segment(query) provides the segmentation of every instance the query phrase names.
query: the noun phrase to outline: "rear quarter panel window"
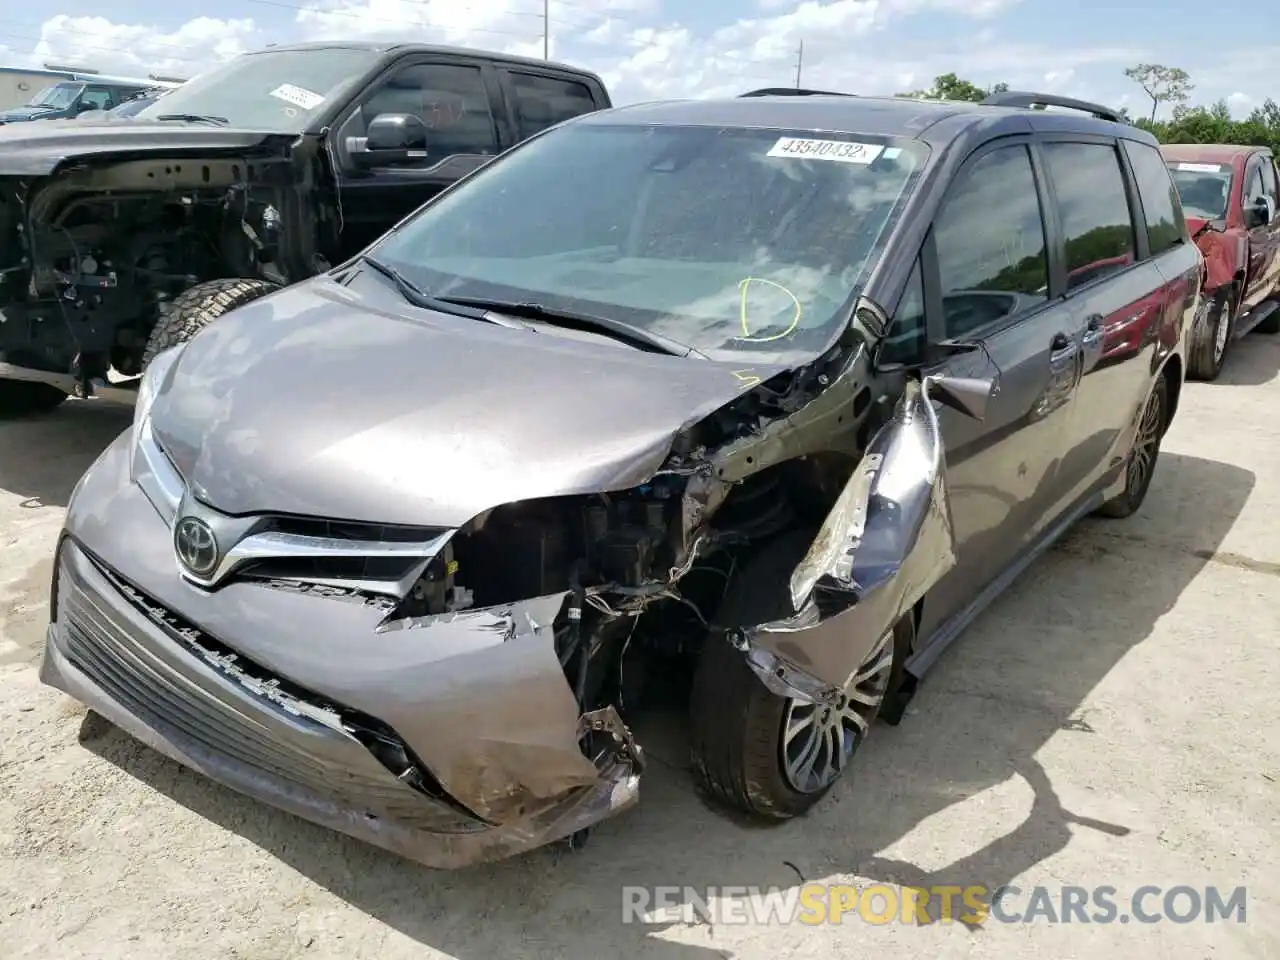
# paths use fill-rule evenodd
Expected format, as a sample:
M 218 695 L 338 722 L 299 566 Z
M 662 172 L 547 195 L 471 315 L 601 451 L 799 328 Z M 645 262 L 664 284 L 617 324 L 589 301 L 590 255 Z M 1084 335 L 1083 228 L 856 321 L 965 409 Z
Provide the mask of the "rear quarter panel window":
M 1178 190 L 1158 149 L 1152 146 L 1131 141 L 1122 141 L 1123 146 L 1130 163 L 1141 200 L 1151 256 L 1156 256 L 1181 244 L 1186 237 L 1186 227 Z
M 1128 197 L 1116 148 L 1109 144 L 1052 142 L 1044 145 L 1043 150 L 1050 177 L 1054 185 L 1059 218 L 1062 225 L 1067 264 L 1067 289 L 1071 290 L 1127 267 L 1135 261 L 1135 233 L 1128 203 Z

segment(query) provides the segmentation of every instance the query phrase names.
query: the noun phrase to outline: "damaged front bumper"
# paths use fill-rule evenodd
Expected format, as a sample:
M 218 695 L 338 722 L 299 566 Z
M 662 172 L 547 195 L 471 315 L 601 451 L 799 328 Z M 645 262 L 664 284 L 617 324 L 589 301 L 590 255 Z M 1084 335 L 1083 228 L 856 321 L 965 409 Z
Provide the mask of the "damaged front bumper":
M 357 600 L 295 593 L 250 583 L 233 583 L 212 595 L 181 580 L 174 563 L 167 527 L 128 478 L 125 438 L 120 438 L 85 476 L 73 500 L 58 555 L 42 680 L 84 703 L 150 747 L 234 790 L 433 867 L 450 868 L 504 858 L 572 835 L 636 802 L 642 756 L 611 707 L 581 716 L 554 648 L 551 620 L 560 598 L 542 598 L 499 610 L 469 611 L 398 629 L 378 631 L 386 610 Z M 372 736 L 407 758 L 400 772 L 370 745 Z M 579 744 L 593 745 L 590 759 Z

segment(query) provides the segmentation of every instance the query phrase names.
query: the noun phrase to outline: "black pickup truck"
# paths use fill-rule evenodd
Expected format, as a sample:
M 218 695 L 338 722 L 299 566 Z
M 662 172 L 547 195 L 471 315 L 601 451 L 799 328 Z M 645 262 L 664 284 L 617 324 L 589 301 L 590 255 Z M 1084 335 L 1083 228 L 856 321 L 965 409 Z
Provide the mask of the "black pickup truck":
M 133 403 L 138 376 L 156 353 L 233 308 L 348 259 L 427 200 L 509 147 L 565 119 L 612 106 L 599 76 L 571 66 L 472 50 L 410 44 L 326 42 L 272 47 L 242 56 L 183 84 L 126 120 L 53 121 L 0 127 L 0 417 L 44 412 L 72 395 Z

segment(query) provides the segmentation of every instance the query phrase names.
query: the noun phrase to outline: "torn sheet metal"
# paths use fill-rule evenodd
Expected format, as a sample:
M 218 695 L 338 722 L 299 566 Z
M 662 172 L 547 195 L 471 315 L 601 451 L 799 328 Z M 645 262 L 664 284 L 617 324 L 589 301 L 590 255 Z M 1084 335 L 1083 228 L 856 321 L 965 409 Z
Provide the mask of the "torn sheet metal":
M 423 644 L 457 649 L 434 677 L 420 678 L 410 703 L 387 704 L 379 714 L 411 743 L 421 760 L 450 794 L 477 815 L 496 825 L 523 818 L 568 792 L 601 784 L 601 772 L 579 747 L 581 723 L 578 706 L 555 651 L 554 621 L 567 596 L 562 593 L 496 607 L 386 623 L 382 630 L 409 629 L 421 634 Z M 499 656 L 491 646 L 494 639 L 503 644 Z
M 714 474 L 717 480 L 730 484 L 739 482 L 778 463 L 801 456 L 846 447 L 855 450 L 858 419 L 850 415 L 856 393 L 867 375 L 869 362 L 866 347 L 860 344 L 847 354 L 838 372 L 818 374 L 817 383 L 821 390 L 810 400 L 789 414 L 769 421 L 758 430 L 717 450 L 714 457 Z
M 841 691 L 884 634 L 957 562 L 945 478 L 945 457 L 937 414 L 928 396 L 928 384 L 909 380 L 892 419 L 877 432 L 806 556 L 794 570 L 790 585 L 795 615 L 741 631 L 733 641 L 746 651 L 748 662 L 772 690 L 810 701 L 828 700 Z

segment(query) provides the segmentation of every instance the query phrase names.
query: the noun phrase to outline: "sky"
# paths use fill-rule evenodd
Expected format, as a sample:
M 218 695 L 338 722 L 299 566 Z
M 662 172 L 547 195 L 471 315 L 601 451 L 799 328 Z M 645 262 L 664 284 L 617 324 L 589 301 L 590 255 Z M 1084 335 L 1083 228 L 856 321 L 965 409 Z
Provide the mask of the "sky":
M 1140 61 L 1181 67 L 1191 74 L 1193 103 L 1225 99 L 1237 117 L 1280 91 L 1275 69 L 1280 43 L 1268 42 L 1269 31 L 1242 29 L 1233 41 L 1207 44 L 1200 37 L 1213 22 L 1257 23 L 1258 4 L 1237 0 L 1217 0 L 1210 20 L 1202 3 L 1174 0 L 1127 8 L 1096 0 L 1080 0 L 1070 5 L 1050 0 L 620 0 L 550 0 L 550 57 L 598 71 L 618 103 L 661 98 L 732 95 L 754 87 L 795 84 L 798 59 L 803 86 L 866 94 L 889 94 L 928 86 L 934 76 L 950 71 L 983 86 L 1003 81 L 1012 87 L 1070 95 L 1149 115 L 1150 100 L 1122 71 Z M 112 73 L 191 76 L 215 62 L 273 42 L 364 37 L 470 46 L 543 57 L 543 0 L 223 0 L 217 18 L 193 0 L 115 0 L 111 5 L 80 0 L 55 0 L 0 20 L 0 66 L 38 66 L 46 62 L 70 63 Z

